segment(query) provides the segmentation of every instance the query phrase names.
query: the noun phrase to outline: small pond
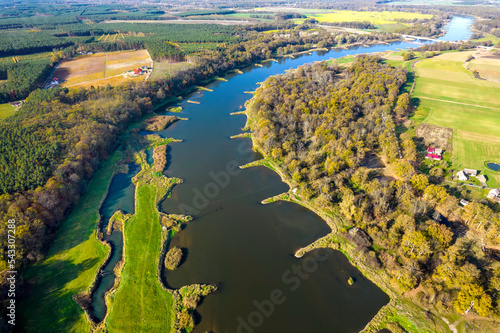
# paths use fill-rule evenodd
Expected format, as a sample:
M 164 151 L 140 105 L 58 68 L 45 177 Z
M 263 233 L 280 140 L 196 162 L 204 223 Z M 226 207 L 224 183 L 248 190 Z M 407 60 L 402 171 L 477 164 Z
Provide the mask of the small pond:
M 492 170 L 495 171 L 499 171 L 500 169 L 500 165 L 496 163 L 490 162 L 491 163 L 487 163 L 487 167 Z

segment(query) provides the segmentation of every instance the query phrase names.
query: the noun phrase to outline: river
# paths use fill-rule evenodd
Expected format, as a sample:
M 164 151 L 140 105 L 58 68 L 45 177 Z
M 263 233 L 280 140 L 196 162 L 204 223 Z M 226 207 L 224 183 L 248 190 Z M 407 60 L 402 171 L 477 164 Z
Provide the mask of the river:
M 231 112 L 244 110 L 244 103 L 252 96 L 243 92 L 255 90 L 267 77 L 304 64 L 353 54 L 378 52 L 416 47 L 412 43 L 396 42 L 390 44 L 313 53 L 266 63 L 261 68 L 255 65 L 245 68 L 242 74 L 232 74 L 225 77 L 228 81 L 216 81 L 208 86 L 214 92 L 200 91 L 188 96 L 179 104 L 183 109 L 181 116 L 190 120 L 178 122 L 159 134 L 164 137 L 171 137 L 184 140 L 169 146 L 166 175 L 182 178 L 184 183 L 173 188 L 172 197 L 161 202 L 161 209 L 168 213 L 181 213 L 193 215 L 194 220 L 172 239 L 171 245 L 183 248 L 187 254 L 185 261 L 177 270 L 164 274 L 163 279 L 172 289 L 194 283 L 210 283 L 218 286 L 218 291 L 208 296 L 197 310 L 197 325 L 193 332 L 242 333 L 265 332 L 359 332 L 389 300 L 388 296 L 359 272 L 340 251 L 310 253 L 299 259 L 293 255 L 296 250 L 327 234 L 330 230 L 324 221 L 312 212 L 298 205 L 285 202 L 262 205 L 261 200 L 288 190 L 277 174 L 267 168 L 259 167 L 242 170 L 234 167 L 261 158 L 258 154 L 251 152 L 251 139 L 229 139 L 230 136 L 241 133 L 246 119 L 243 115 L 230 116 Z M 118 175 L 114 179 L 101 211 L 105 222 L 119 205 L 128 213 L 133 213 L 133 186 L 128 178 Z M 450 22 L 448 31 L 443 40 L 456 40 L 463 36 L 470 36 L 470 20 L 457 17 Z M 96 317 L 103 318 L 106 310 L 104 304 L 96 300 L 108 289 L 103 281 L 93 303 Z M 352 286 L 347 283 L 350 276 L 356 281 Z M 197 100 L 200 104 L 186 103 L 190 100 Z M 322 260 L 312 260 L 320 255 Z M 122 251 L 117 251 L 118 259 Z

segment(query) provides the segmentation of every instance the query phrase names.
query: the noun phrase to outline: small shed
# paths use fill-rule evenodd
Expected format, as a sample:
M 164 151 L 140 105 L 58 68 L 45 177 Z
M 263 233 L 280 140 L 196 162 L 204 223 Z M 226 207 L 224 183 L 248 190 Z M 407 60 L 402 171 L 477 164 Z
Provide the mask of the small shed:
M 458 172 L 457 173 L 458 180 L 463 181 L 467 181 L 468 179 L 468 175 L 462 170 Z
M 475 177 L 477 176 L 478 172 L 477 170 L 464 168 L 463 170 L 467 175 Z
M 435 148 L 431 147 L 428 147 L 427 151 L 430 155 L 431 154 L 435 152 Z
M 461 198 L 460 203 L 462 206 L 467 206 L 469 203 L 470 202 L 464 199 L 462 199 Z
M 134 70 L 134 74 L 136 75 L 140 75 L 142 72 L 143 71 L 139 68 L 137 68 Z
M 435 149 L 434 154 L 441 155 L 442 155 L 443 151 L 442 149 L 436 148 Z
M 485 175 L 480 175 L 476 178 L 482 183 L 483 186 L 487 186 L 487 177 L 486 179 Z

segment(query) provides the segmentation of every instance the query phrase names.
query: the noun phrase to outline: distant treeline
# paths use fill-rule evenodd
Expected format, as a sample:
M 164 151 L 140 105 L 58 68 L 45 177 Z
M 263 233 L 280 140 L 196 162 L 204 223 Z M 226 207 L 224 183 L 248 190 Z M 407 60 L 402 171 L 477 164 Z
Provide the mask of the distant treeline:
M 401 22 L 410 22 L 408 27 L 398 29 L 394 32 L 398 33 L 416 36 L 427 37 L 437 37 L 443 33 L 442 29 L 446 20 L 451 19 L 452 15 L 448 14 L 435 17 L 431 19 L 413 20 L 398 20 Z
M 375 29 L 375 27 L 372 23 L 368 21 L 358 22 L 349 22 L 345 21 L 347 22 L 320 22 L 319 24 L 323 25 L 332 26 L 337 26 L 355 29 Z
M 492 20 L 477 20 L 475 21 L 473 26 L 474 30 L 476 30 L 484 34 L 490 34 L 495 36 L 496 37 L 500 37 L 500 19 L 496 19 Z
M 236 12 L 233 10 L 198 10 L 196 11 L 191 11 L 173 14 L 176 16 L 182 17 L 195 16 L 217 15 L 223 15 L 232 14 Z

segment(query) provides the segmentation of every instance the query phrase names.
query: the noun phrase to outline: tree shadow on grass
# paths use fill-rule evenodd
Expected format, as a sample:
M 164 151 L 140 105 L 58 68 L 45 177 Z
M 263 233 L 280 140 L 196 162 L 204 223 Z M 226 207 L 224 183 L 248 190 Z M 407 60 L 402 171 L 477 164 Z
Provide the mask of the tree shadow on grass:
M 86 271 L 96 266 L 100 261 L 96 258 L 91 259 L 87 259 L 80 263 L 76 264 L 68 260 L 56 260 L 41 264 L 31 267 L 26 277 L 28 278 L 28 285 L 21 299 L 19 307 L 19 327 L 16 326 L 16 331 L 23 332 L 35 331 L 40 332 L 52 332 L 59 331 L 65 327 L 73 325 L 81 314 L 79 310 L 83 311 L 76 303 L 73 299 L 73 296 L 86 290 L 89 286 L 76 283 L 70 287 L 68 285 L 80 276 L 82 272 Z

